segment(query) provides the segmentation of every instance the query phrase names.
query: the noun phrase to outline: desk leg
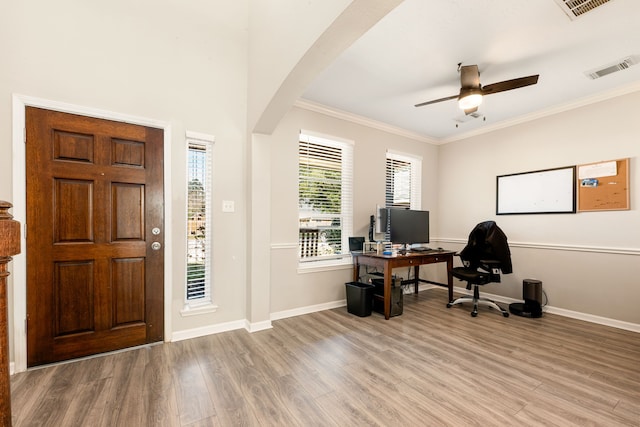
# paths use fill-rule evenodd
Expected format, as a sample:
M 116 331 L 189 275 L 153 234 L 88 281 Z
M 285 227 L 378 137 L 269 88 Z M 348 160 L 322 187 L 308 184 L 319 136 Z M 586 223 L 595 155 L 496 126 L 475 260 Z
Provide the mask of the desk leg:
M 386 320 L 390 319 L 391 297 L 391 281 L 392 275 L 391 268 L 388 262 L 385 262 L 384 267 L 384 315 Z
M 419 265 L 416 265 L 414 268 L 414 280 L 415 278 L 414 293 L 417 294 L 418 294 L 419 290 Z
M 359 280 L 359 274 L 360 266 L 357 260 L 354 260 L 353 273 L 353 282 L 358 282 Z
M 447 281 L 448 287 L 448 294 L 449 302 L 453 302 L 453 278 L 452 274 L 453 264 L 453 255 L 452 255 L 447 258 L 447 269 L 448 283 Z

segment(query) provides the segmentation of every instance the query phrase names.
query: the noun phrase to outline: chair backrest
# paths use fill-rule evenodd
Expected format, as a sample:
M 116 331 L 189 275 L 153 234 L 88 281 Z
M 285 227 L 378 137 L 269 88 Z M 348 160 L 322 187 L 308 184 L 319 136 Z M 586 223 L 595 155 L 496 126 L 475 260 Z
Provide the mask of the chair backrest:
M 460 253 L 460 258 L 469 263 L 471 268 L 478 268 L 481 260 L 495 260 L 501 262 L 499 267 L 504 274 L 513 273 L 510 252 L 506 235 L 497 225 L 494 221 L 486 221 L 476 225 L 476 227 L 470 233 L 467 245 Z

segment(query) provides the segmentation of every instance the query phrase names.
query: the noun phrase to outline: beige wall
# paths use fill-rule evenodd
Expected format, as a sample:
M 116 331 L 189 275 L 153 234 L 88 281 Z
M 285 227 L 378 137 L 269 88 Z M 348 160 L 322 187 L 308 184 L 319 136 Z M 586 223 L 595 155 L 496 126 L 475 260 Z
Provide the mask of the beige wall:
M 464 240 L 475 224 L 484 220 L 495 220 L 509 237 L 513 251 L 514 274 L 506 277 L 502 284 L 487 286 L 488 291 L 518 299 L 522 298 L 522 278 L 536 278 L 542 281 L 551 307 L 640 324 L 640 312 L 637 308 L 640 294 L 637 278 L 640 274 L 640 216 L 638 210 L 640 187 L 638 168 L 640 126 L 637 117 L 640 112 L 640 91 L 630 94 L 442 146 L 439 151 L 439 214 L 438 235 L 453 242 Z M 495 215 L 496 176 L 506 174 L 588 163 L 630 157 L 630 188 L 631 210 L 569 214 L 517 215 Z
M 249 208 L 247 212 L 247 236 L 249 281 L 247 285 L 246 305 L 247 319 L 251 331 L 270 327 L 270 297 L 273 293 L 269 281 L 264 279 L 270 275 L 270 225 L 266 205 L 262 202 L 272 191 L 270 180 L 265 174 L 269 172 L 271 165 L 269 161 L 273 131 L 310 82 L 346 48 L 403 0 L 342 0 L 298 2 L 294 0 L 285 0 L 277 4 L 254 1 L 250 2 L 250 31 L 248 92 L 249 98 L 247 116 L 250 141 L 247 145 L 248 172 L 245 196 Z
M 48 105 L 65 105 L 79 111 L 102 112 L 166 125 L 169 134 L 167 164 L 167 232 L 171 234 L 172 257 L 167 260 L 170 305 L 166 321 L 171 327 L 167 338 L 187 336 L 234 328 L 252 321 L 269 321 L 269 282 L 261 280 L 262 268 L 269 269 L 269 245 L 268 223 L 250 210 L 270 193 L 269 180 L 260 177 L 269 170 L 269 136 L 251 135 L 252 126 L 275 93 L 282 87 L 290 72 L 309 51 L 317 38 L 347 8 L 358 29 L 354 30 L 344 18 L 331 34 L 323 49 L 315 49 L 316 60 L 297 72 L 298 85 L 346 45 L 402 0 L 376 0 L 375 11 L 364 18 L 354 12 L 371 4 L 367 1 L 319 0 L 300 2 L 288 0 L 275 4 L 252 0 L 236 0 L 177 2 L 143 0 L 134 2 L 119 0 L 98 4 L 77 0 L 64 0 L 54 3 L 43 0 L 8 2 L 0 15 L 0 100 L 0 141 L 6 155 L 0 157 L 0 198 L 20 204 L 15 211 L 24 211 L 24 194 L 12 194 L 20 186 L 19 159 L 10 155 L 14 133 L 12 99 L 15 95 Z M 215 313 L 186 317 L 179 314 L 183 304 L 185 267 L 186 193 L 185 131 L 215 135 L 214 164 L 214 299 L 219 308 Z M 12 274 L 9 285 L 10 333 L 23 322 L 22 314 L 15 320 L 14 289 L 25 292 L 24 274 Z M 221 213 L 222 200 L 235 201 L 234 213 Z M 15 338 L 11 336 L 11 357 L 14 361 Z M 24 253 L 15 262 L 26 264 Z M 327 51 L 333 41 L 338 46 Z
M 280 0 L 275 8 L 273 3 L 260 0 L 251 0 L 249 11 L 249 22 L 251 30 L 249 48 L 249 73 L 248 77 L 249 91 L 248 120 L 249 130 L 253 131 L 255 125 L 271 100 L 288 75 L 308 49 L 326 29 L 327 25 L 348 6 L 351 0 L 318 0 L 302 2 L 298 0 Z M 304 19 L 304 17 L 313 17 L 313 19 Z
M 423 208 L 432 211 L 432 235 L 448 240 L 450 248 L 461 244 L 474 223 L 494 216 L 495 175 L 631 156 L 632 211 L 558 216 L 498 217 L 512 241 L 522 243 L 514 248 L 515 274 L 492 291 L 519 299 L 521 278 L 534 276 L 542 279 L 553 306 L 640 324 L 634 305 L 640 288 L 630 281 L 638 275 L 638 173 L 638 94 L 438 147 L 295 107 L 282 120 L 272 135 L 251 135 L 247 122 L 254 123 L 293 65 L 308 51 L 305 47 L 348 5 L 367 2 L 313 1 L 297 6 L 296 14 L 269 15 L 258 0 L 234 0 L 178 2 L 142 0 L 106 2 L 25 0 L 5 3 L 0 18 L 0 145 L 6 155 L 0 156 L 0 199 L 14 202 L 23 196 L 13 193 L 16 159 L 12 158 L 13 94 L 167 123 L 170 130 L 168 192 L 171 196 L 168 228 L 172 234 L 172 257 L 168 262 L 171 295 L 169 320 L 172 334 L 209 332 L 234 327 L 248 319 L 267 320 L 269 314 L 338 303 L 344 299 L 344 282 L 351 279 L 349 268 L 303 274 L 297 272 L 296 250 L 287 247 L 297 242 L 296 136 L 301 128 L 355 140 L 355 234 L 366 235 L 369 215 L 384 196 L 384 155 L 386 148 L 423 155 Z M 201 316 L 183 317 L 179 312 L 183 305 L 186 183 L 184 134 L 188 130 L 216 136 L 214 170 L 214 296 L 219 311 Z M 294 50 L 278 49 L 278 40 L 288 34 L 284 29 L 267 38 L 272 27 L 286 24 L 288 18 L 314 25 L 292 25 L 289 30 L 309 30 Z M 9 295 L 11 304 L 15 289 L 25 289 L 24 277 L 14 273 L 10 278 Z M 595 248 L 596 252 L 542 248 L 546 244 Z M 602 254 L 604 248 L 631 248 L 634 255 Z M 235 213 L 221 213 L 222 200 L 235 200 Z M 275 60 L 279 66 L 262 75 L 255 70 L 266 69 Z M 10 304 L 10 326 L 24 321 L 13 318 L 14 306 Z
M 376 205 L 384 205 L 385 177 L 385 156 L 388 149 L 422 157 L 423 182 L 422 187 L 422 208 L 433 213 L 430 219 L 432 230 L 436 229 L 439 218 L 437 206 L 438 187 L 437 183 L 438 167 L 437 159 L 438 151 L 437 146 L 403 137 L 300 108 L 294 108 L 285 117 L 272 135 L 272 157 L 271 238 L 272 244 L 271 259 L 271 312 L 275 313 L 308 306 L 322 305 L 345 300 L 345 282 L 352 280 L 350 267 L 317 272 L 299 272 L 297 259 L 298 221 L 298 195 L 297 191 L 298 155 L 298 137 L 300 129 L 354 141 L 354 235 L 368 236 L 369 218 L 374 213 Z
M 169 280 L 172 292 L 170 323 L 175 331 L 245 318 L 245 244 L 241 238 L 246 227 L 242 199 L 244 188 L 244 147 L 246 140 L 248 20 L 247 1 L 228 0 L 218 1 L 174 2 L 145 0 L 133 2 L 121 0 L 97 3 L 74 0 L 55 2 L 27 0 L 5 3 L 0 18 L 0 52 L 2 59 L 0 70 L 0 141 L 4 155 L 0 157 L 0 199 L 19 202 L 21 195 L 12 194 L 15 173 L 11 152 L 12 130 L 12 95 L 16 94 L 162 122 L 169 124 L 172 138 L 165 148 L 170 154 L 170 181 L 165 183 L 173 209 L 166 214 L 173 220 L 165 226 L 171 231 L 173 257 L 166 265 L 173 272 Z M 215 314 L 186 318 L 179 315 L 184 296 L 186 212 L 185 130 L 211 134 L 216 137 L 214 167 L 215 193 L 214 208 L 221 207 L 221 200 L 236 200 L 236 213 L 223 215 L 217 208 L 214 226 L 216 263 L 214 282 L 225 285 L 216 288 L 215 297 L 222 308 Z M 24 289 L 24 276 L 13 272 L 9 291 Z
M 509 300 L 522 300 L 522 281 L 530 277 L 542 280 L 551 312 L 619 325 L 637 326 L 640 322 L 636 302 L 640 297 L 640 288 L 634 283 L 640 272 L 640 218 L 637 214 L 637 201 L 640 196 L 640 184 L 636 169 L 640 145 L 636 144 L 640 127 L 634 119 L 640 99 L 640 93 L 634 93 L 537 120 L 439 146 L 419 142 L 295 107 L 282 121 L 272 136 L 272 187 L 274 191 L 271 198 L 271 313 L 286 313 L 307 307 L 328 306 L 344 297 L 344 282 L 352 280 L 349 268 L 307 273 L 297 269 L 296 186 L 297 178 L 296 137 L 300 128 L 355 140 L 355 180 L 354 231 L 356 235 L 366 235 L 369 217 L 375 205 L 383 202 L 385 149 L 392 149 L 423 156 L 423 208 L 432 211 L 432 244 L 455 250 L 461 250 L 473 225 L 485 220 L 495 220 L 506 231 L 511 244 L 515 273 L 503 276 L 503 283 L 486 286 L 486 291 Z M 495 211 L 496 176 L 500 175 L 621 158 L 631 157 L 631 210 L 566 214 L 496 216 Z M 440 281 L 444 280 L 442 271 L 427 269 L 426 277 Z

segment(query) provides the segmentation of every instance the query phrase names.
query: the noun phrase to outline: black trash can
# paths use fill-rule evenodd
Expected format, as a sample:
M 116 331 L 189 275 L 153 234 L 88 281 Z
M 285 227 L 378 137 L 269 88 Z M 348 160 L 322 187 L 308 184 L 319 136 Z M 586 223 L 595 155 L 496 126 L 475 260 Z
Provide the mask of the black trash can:
M 375 287 L 369 284 L 358 282 L 346 282 L 346 291 L 347 309 L 349 313 L 362 317 L 370 316 L 372 312 L 372 306 L 373 294 Z

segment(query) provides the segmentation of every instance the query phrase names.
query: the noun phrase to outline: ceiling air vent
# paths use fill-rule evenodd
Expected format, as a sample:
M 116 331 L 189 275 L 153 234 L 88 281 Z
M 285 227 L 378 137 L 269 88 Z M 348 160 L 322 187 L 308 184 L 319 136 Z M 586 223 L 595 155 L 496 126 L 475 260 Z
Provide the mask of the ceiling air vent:
M 606 65 L 590 71 L 585 72 L 586 76 L 592 79 L 597 79 L 603 77 L 612 73 L 624 70 L 638 63 L 638 56 L 630 56 L 611 64 Z
M 611 0 L 555 0 L 562 10 L 573 20 L 590 11 L 610 1 Z

